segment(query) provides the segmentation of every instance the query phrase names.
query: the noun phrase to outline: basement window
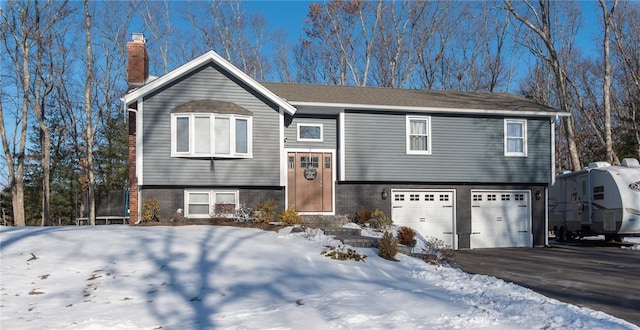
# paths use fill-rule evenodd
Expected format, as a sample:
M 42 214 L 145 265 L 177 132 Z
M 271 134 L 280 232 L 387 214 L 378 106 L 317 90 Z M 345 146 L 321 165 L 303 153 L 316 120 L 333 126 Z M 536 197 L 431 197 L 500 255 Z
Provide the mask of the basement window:
M 185 190 L 184 196 L 185 214 L 185 218 L 209 218 L 213 216 L 220 217 L 229 217 L 233 216 L 234 212 L 237 208 L 239 199 L 239 192 L 232 190 Z

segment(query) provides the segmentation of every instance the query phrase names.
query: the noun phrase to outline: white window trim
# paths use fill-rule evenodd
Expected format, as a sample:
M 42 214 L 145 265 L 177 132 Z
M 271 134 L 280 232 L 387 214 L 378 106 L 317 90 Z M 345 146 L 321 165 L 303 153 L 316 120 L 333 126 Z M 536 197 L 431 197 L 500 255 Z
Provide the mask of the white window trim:
M 252 158 L 253 132 L 252 116 L 246 116 L 230 114 L 204 113 L 173 113 L 171 116 L 171 157 L 209 157 L 232 158 Z M 229 134 L 231 151 L 229 154 L 203 153 L 195 153 L 195 146 L 196 142 L 194 138 L 195 117 L 210 117 L 210 148 L 215 148 L 215 118 L 228 118 L 230 121 L 230 129 Z M 189 118 L 189 152 L 176 152 L 177 142 L 177 118 L 183 118 L 185 117 Z M 237 119 L 247 120 L 247 153 L 236 153 L 236 127 L 235 123 Z
M 504 156 L 509 157 L 527 157 L 528 152 L 527 129 L 527 119 L 504 119 L 504 142 L 503 140 L 504 147 Z M 508 149 L 508 124 L 514 124 L 512 123 L 522 124 L 523 128 L 523 138 L 522 136 L 523 144 L 523 152 L 509 152 Z
M 240 207 L 239 202 L 239 190 L 214 190 L 192 189 L 184 189 L 184 214 L 185 218 L 208 218 L 213 216 L 215 205 L 216 198 L 216 194 L 221 193 L 233 193 L 235 196 L 235 208 L 237 209 Z M 189 193 L 207 193 L 209 197 L 209 214 L 189 214 Z
M 298 123 L 297 126 L 297 141 L 304 142 L 323 142 L 323 124 L 302 123 Z M 300 130 L 302 126 L 319 127 L 320 129 L 320 137 L 319 139 L 305 138 L 301 138 Z
M 406 140 L 406 154 L 423 155 L 432 155 L 432 139 L 431 120 L 431 116 L 406 116 L 406 126 L 405 130 Z M 411 150 L 410 131 L 411 133 L 411 120 L 421 120 L 426 121 L 427 125 L 427 150 Z

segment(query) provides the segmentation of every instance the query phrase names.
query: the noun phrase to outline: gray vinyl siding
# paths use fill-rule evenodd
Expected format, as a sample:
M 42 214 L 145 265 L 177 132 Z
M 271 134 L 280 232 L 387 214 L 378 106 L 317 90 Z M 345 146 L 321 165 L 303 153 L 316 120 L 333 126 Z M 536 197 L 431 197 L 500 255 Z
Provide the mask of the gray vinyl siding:
M 165 88 L 144 100 L 142 117 L 143 123 L 143 185 L 213 186 L 279 186 L 280 171 L 279 152 L 279 129 L 280 117 L 278 111 L 267 105 L 251 92 L 210 65 Z M 171 157 L 171 109 L 188 101 L 210 99 L 237 103 L 253 113 L 253 159 L 204 159 Z
M 528 146 L 528 157 L 504 157 L 504 117 L 475 117 L 431 115 L 432 155 L 406 155 L 406 114 L 347 112 L 345 117 L 345 181 L 445 182 L 486 183 L 546 183 L 550 181 L 551 148 L 550 141 L 551 131 L 549 118 L 527 118 Z M 427 114 L 411 114 L 423 116 Z
M 337 123 L 337 118 L 316 118 L 304 117 L 300 118 L 296 117 L 291 120 L 289 124 L 285 124 L 284 135 L 286 140 L 285 144 L 285 148 L 308 149 L 337 149 L 337 135 L 336 131 Z M 297 136 L 297 128 L 300 123 L 305 124 L 322 124 L 323 130 L 323 142 L 298 141 Z

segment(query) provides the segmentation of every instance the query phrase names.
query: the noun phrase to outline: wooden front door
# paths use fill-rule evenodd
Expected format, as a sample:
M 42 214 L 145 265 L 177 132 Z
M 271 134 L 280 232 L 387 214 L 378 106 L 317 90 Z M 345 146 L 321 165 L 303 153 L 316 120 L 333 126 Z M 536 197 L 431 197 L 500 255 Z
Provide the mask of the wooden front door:
M 333 187 L 333 162 L 331 153 L 317 152 L 289 152 L 288 157 L 288 206 L 299 212 L 332 212 Z

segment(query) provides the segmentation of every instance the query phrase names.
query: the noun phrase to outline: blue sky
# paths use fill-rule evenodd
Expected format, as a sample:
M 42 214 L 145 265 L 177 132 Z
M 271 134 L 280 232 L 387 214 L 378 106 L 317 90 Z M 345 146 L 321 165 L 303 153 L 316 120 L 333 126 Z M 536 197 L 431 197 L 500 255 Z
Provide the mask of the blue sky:
M 303 21 L 307 18 L 309 4 L 315 1 L 282 1 L 262 0 L 244 1 L 249 11 L 260 13 L 265 16 L 269 25 L 269 30 L 274 31 L 277 29 L 285 29 L 289 34 L 289 38 L 298 39 L 298 35 L 302 33 Z
M 263 0 L 245 0 L 243 3 L 249 11 L 262 14 L 267 19 L 270 33 L 279 29 L 285 29 L 288 33 L 289 41 L 297 42 L 302 34 L 303 22 L 307 17 L 309 4 L 316 2 L 322 3 L 323 0 L 312 1 L 294 0 L 285 1 Z M 601 41 L 599 36 L 594 41 L 594 29 L 600 25 L 599 20 L 602 14 L 601 10 L 596 1 L 590 0 L 580 0 L 583 18 L 582 27 L 577 39 L 584 50 L 588 52 L 599 50 L 600 45 L 594 43 Z

